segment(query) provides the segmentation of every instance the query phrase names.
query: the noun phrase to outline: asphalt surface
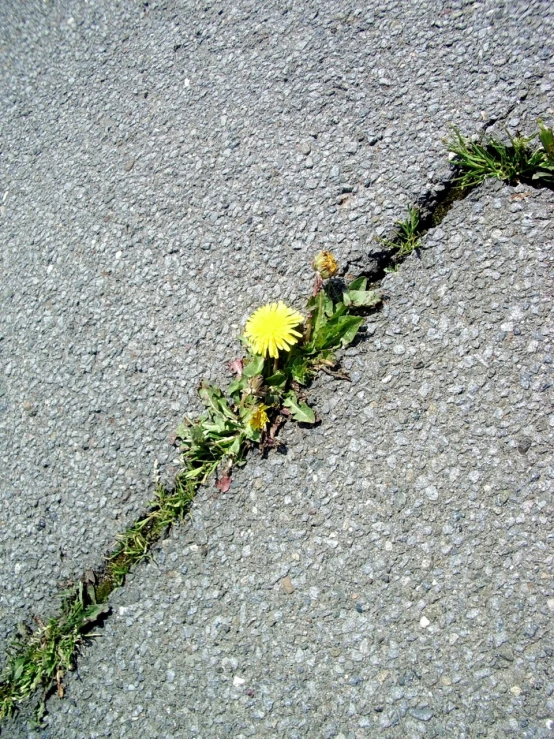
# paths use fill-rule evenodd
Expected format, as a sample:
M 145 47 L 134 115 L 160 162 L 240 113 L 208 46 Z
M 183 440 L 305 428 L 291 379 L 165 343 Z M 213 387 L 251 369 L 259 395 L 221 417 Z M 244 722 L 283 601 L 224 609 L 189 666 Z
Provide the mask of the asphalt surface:
M 47 737 L 278 737 L 552 737 L 554 730 L 552 635 L 554 612 L 552 521 L 553 505 L 552 326 L 554 194 L 493 185 L 482 188 L 454 208 L 440 227 L 427 234 L 424 250 L 385 279 L 386 309 L 370 322 L 368 339 L 346 353 L 353 383 L 318 382 L 312 397 L 324 418 L 317 430 L 287 428 L 287 454 L 251 460 L 225 496 L 203 491 L 188 527 L 176 528 L 148 566 L 142 568 L 112 600 L 114 614 L 80 662 L 79 680 L 70 679 L 67 701 L 50 700 Z
M 2 304 L 0 393 L 2 636 L 10 636 L 18 620 L 55 611 L 58 586 L 96 564 L 151 496 L 155 462 L 170 479 L 176 455 L 166 440 L 183 414 L 196 411 L 195 388 L 201 376 L 223 382 L 244 318 L 262 302 L 282 297 L 300 307 L 312 281 L 308 263 L 317 248 L 331 248 L 354 272 L 409 204 L 442 185 L 448 174 L 443 142 L 451 123 L 471 135 L 500 117 L 513 129 L 533 130 L 536 116 L 552 121 L 552 12 L 545 3 L 476 4 L 387 3 L 360 10 L 353 4 L 74 3 L 3 3 L 0 10 Z M 348 387 L 322 382 L 313 394 L 324 423 L 314 431 L 290 429 L 289 454 L 249 464 L 226 497 L 199 499 L 190 529 L 176 530 L 154 564 L 143 568 L 113 600 L 116 614 L 80 662 L 83 681 L 69 680 L 67 701 L 52 702 L 50 736 L 372 736 L 377 735 L 551 736 L 554 712 L 547 637 L 551 616 L 548 462 L 546 404 L 549 285 L 546 264 L 551 244 L 552 195 L 485 188 L 454 208 L 439 231 L 428 235 L 422 260 L 412 259 L 387 279 L 388 307 L 374 322 L 375 337 L 347 354 L 354 382 Z M 429 330 L 430 357 L 416 370 L 412 358 Z M 491 364 L 503 381 L 478 385 Z M 408 331 L 401 318 L 411 312 L 424 317 Z M 440 342 L 458 324 L 463 341 Z M 280 581 L 288 574 L 296 591 L 287 596 Z M 21 720 L 8 731 L 26 734 Z

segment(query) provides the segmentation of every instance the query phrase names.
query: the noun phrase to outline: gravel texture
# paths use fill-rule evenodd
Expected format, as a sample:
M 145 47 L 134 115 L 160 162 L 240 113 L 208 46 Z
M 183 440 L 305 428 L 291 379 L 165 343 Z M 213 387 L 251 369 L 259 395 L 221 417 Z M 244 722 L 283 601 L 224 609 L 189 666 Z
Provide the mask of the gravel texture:
M 20 619 L 51 610 L 57 585 L 98 564 L 118 533 L 136 517 L 150 497 L 155 460 L 170 479 L 172 454 L 166 440 L 184 412 L 196 409 L 195 386 L 202 375 L 221 379 L 245 315 L 263 300 L 306 294 L 307 264 L 317 247 L 330 247 L 355 270 L 408 204 L 440 184 L 448 173 L 442 140 L 452 122 L 469 134 L 506 113 L 526 93 L 547 109 L 553 54 L 547 44 L 554 13 L 541 2 L 486 3 L 387 2 L 361 9 L 352 3 L 202 2 L 73 2 L 4 0 L 0 5 L 1 273 L 0 491 L 2 502 L 0 533 L 0 638 Z
M 223 382 L 225 362 L 236 352 L 236 336 L 249 311 L 267 299 L 284 298 L 300 307 L 311 279 L 307 265 L 315 249 L 329 247 L 356 271 L 408 204 L 437 188 L 449 174 L 442 139 L 452 122 L 469 134 L 508 114 L 532 125 L 535 112 L 551 117 L 553 11 L 543 2 L 480 3 L 390 2 L 363 7 L 349 2 L 283 3 L 112 2 L 4 0 L 0 5 L 1 256 L 0 279 L 0 491 L 2 510 L 0 521 L 0 639 L 12 633 L 16 621 L 55 610 L 58 586 L 96 564 L 151 497 L 155 461 L 165 479 L 172 478 L 174 453 L 166 440 L 184 413 L 196 410 L 195 386 L 202 376 Z M 305 487 L 299 465 L 310 449 L 304 438 L 305 451 L 268 461 L 259 469 L 277 472 L 282 461 L 285 478 Z M 352 440 L 365 448 L 366 416 L 352 408 Z M 325 412 L 345 390 L 321 386 L 320 407 Z M 226 521 L 230 511 L 226 500 L 208 502 L 199 519 L 221 506 Z M 365 464 L 348 474 L 369 485 Z M 242 480 L 253 479 L 250 464 Z
M 552 325 L 554 194 L 520 186 L 514 189 L 493 183 L 477 190 L 426 236 L 423 249 L 385 279 L 386 308 L 370 321 L 367 339 L 345 353 L 353 383 L 318 381 L 312 395 L 323 417 L 318 429 L 286 428 L 287 453 L 261 460 L 253 456 L 225 496 L 208 489 L 197 500 L 190 525 L 175 529 L 148 566 L 142 567 L 112 599 L 114 613 L 79 663 L 80 680 L 70 679 L 66 701 L 50 700 L 48 726 L 42 737 L 279 737 L 551 737 L 554 733 L 552 650 L 554 603 L 552 527 L 553 498 Z

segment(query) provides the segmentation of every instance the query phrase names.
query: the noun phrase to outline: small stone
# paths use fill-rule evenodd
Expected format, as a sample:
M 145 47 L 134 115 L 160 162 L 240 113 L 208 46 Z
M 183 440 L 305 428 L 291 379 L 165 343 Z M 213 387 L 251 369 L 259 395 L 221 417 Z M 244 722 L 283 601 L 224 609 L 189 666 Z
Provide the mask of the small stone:
M 345 148 L 346 152 L 350 154 L 355 154 L 358 150 L 358 142 L 356 141 L 351 141 L 346 143 Z
M 435 485 L 430 485 L 425 489 L 425 493 L 428 499 L 434 501 L 438 500 L 439 494 L 437 489 Z
M 293 593 L 295 589 L 292 583 L 290 576 L 286 576 L 281 580 L 281 584 L 285 593 L 289 594 L 289 595 Z
M 299 149 L 301 153 L 307 156 L 311 153 L 311 143 L 308 141 L 304 141 L 299 145 Z
M 125 163 L 124 168 L 125 171 L 128 172 L 132 170 L 135 164 L 136 159 L 131 159 Z
M 237 688 L 241 687 L 245 684 L 245 680 L 236 675 L 235 675 L 233 679 L 233 686 Z
M 530 448 L 532 443 L 531 439 L 527 437 L 522 437 L 518 442 L 517 449 L 519 453 L 523 455 L 527 453 Z
M 25 401 L 23 404 L 23 408 L 26 413 L 30 416 L 36 416 L 38 412 L 37 408 L 33 406 L 33 404 L 29 401 Z
M 429 708 L 425 708 L 423 709 L 409 709 L 409 714 L 414 718 L 421 721 L 428 721 L 432 718 L 434 714 Z
M 384 134 L 372 132 L 368 132 L 367 137 L 367 141 L 370 146 L 374 146 L 378 141 L 382 140 Z
M 430 621 L 424 616 L 422 616 L 419 623 L 422 628 L 426 628 L 430 625 Z
M 305 167 L 308 169 L 312 169 L 314 165 L 314 163 L 312 157 L 307 157 L 305 161 Z

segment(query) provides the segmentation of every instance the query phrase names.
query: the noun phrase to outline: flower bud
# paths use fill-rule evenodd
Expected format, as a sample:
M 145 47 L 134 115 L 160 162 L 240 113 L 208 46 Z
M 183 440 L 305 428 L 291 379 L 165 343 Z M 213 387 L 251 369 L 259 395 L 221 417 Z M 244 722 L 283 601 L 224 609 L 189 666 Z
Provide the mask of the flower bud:
M 315 257 L 312 265 L 314 270 L 319 273 L 322 279 L 327 279 L 335 276 L 338 270 L 338 264 L 332 253 L 330 251 L 322 250 Z

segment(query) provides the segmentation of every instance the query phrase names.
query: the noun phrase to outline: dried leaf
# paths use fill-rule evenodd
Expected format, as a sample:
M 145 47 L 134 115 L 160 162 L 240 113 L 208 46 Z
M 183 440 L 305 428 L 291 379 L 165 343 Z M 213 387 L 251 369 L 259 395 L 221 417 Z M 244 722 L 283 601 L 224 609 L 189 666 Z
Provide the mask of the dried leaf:
M 243 368 L 243 359 L 236 359 L 231 362 L 229 362 L 228 366 L 231 372 L 235 373 L 239 378 L 242 376 Z
M 222 493 L 226 493 L 229 489 L 231 484 L 231 475 L 224 475 L 216 481 L 215 485 Z

